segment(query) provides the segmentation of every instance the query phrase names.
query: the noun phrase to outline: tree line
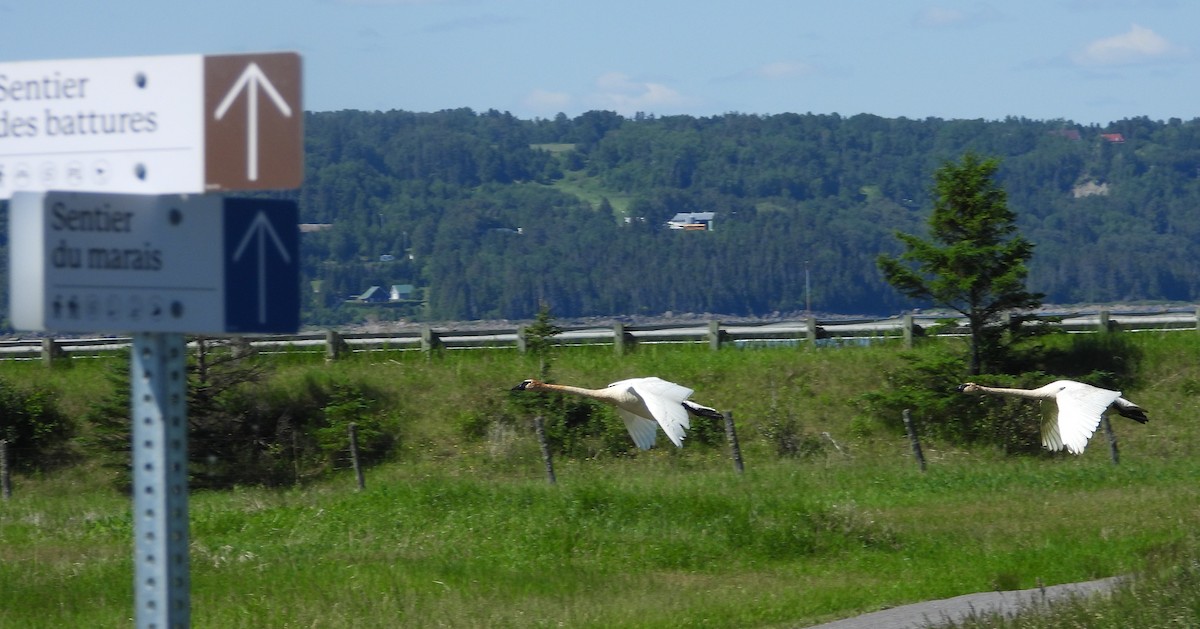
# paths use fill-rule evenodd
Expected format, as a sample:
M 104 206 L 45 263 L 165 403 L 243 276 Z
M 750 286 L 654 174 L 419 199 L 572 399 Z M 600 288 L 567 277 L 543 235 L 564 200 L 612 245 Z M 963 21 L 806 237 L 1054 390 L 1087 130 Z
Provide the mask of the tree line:
M 1005 189 L 1019 229 L 1035 247 L 1029 266 L 1029 287 L 1053 303 L 1193 300 L 1200 278 L 1191 268 L 1200 234 L 1200 215 L 1190 210 L 1200 201 L 1200 121 L 1129 119 L 1103 126 L 1011 118 L 997 121 L 887 118 L 811 114 L 627 117 L 599 110 L 570 118 L 524 120 L 496 111 L 462 109 L 437 112 L 332 112 L 307 115 L 307 179 L 298 195 L 304 220 L 332 226 L 304 237 L 305 278 L 320 281 L 307 306 L 306 320 L 337 320 L 363 311 L 343 309 L 342 301 L 372 285 L 414 283 L 428 301 L 417 315 L 435 319 L 530 318 L 544 301 L 561 317 L 691 311 L 750 316 L 812 308 L 830 313 L 885 314 L 922 305 L 889 287 L 875 265 L 876 256 L 900 251 L 895 232 L 921 233 L 931 208 L 934 172 L 968 151 L 999 160 L 997 183 Z M 675 213 L 694 211 L 716 212 L 712 232 L 681 232 L 663 227 Z

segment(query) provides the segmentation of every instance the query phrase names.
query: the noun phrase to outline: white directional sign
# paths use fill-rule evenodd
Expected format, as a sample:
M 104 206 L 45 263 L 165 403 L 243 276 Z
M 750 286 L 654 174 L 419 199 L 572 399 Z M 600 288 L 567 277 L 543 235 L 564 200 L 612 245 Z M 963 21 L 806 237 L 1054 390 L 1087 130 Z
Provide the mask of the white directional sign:
M 131 195 L 57 192 L 39 193 L 20 192 L 10 202 L 10 292 L 12 325 L 17 329 L 68 332 L 170 332 L 204 334 L 265 332 L 292 333 L 299 327 L 298 214 L 294 201 L 221 198 L 217 196 Z
M 302 144 L 301 61 L 296 53 L 263 53 L 242 55 L 187 55 L 0 63 L 0 200 L 20 191 L 64 190 L 146 194 L 197 193 L 219 190 L 280 189 L 297 188 L 302 180 Z

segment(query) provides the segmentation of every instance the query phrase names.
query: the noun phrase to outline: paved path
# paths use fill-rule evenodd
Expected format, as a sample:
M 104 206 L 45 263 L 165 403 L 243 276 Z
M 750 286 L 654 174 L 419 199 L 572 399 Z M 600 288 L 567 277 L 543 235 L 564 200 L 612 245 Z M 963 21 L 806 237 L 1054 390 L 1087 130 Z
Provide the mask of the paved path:
M 810 629 L 924 629 L 951 621 L 960 622 L 974 613 L 998 612 L 1011 615 L 1025 607 L 1044 601 L 1051 602 L 1075 596 L 1085 596 L 1110 590 L 1120 581 L 1121 576 L 1093 581 L 1016 591 L 975 593 L 942 600 L 910 604 L 811 627 Z

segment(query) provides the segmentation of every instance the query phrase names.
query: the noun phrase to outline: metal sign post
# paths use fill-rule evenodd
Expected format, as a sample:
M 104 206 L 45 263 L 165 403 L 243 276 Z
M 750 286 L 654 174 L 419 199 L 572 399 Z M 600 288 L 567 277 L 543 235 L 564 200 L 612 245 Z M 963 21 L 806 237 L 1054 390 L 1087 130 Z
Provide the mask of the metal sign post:
M 186 345 L 184 335 L 176 333 L 139 333 L 134 335 L 131 363 L 131 393 L 134 511 L 135 619 L 138 629 L 185 629 L 190 625 L 187 442 L 187 403 Z

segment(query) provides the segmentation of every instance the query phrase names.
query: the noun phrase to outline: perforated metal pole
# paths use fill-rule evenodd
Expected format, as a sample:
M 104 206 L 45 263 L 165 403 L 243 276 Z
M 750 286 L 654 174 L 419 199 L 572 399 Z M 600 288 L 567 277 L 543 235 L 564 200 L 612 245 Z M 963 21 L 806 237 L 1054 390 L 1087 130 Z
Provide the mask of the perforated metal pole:
M 165 333 L 140 333 L 134 335 L 131 361 L 133 482 L 135 593 L 135 624 L 138 629 L 185 629 L 190 626 L 189 555 L 187 488 L 186 346 L 183 334 Z

